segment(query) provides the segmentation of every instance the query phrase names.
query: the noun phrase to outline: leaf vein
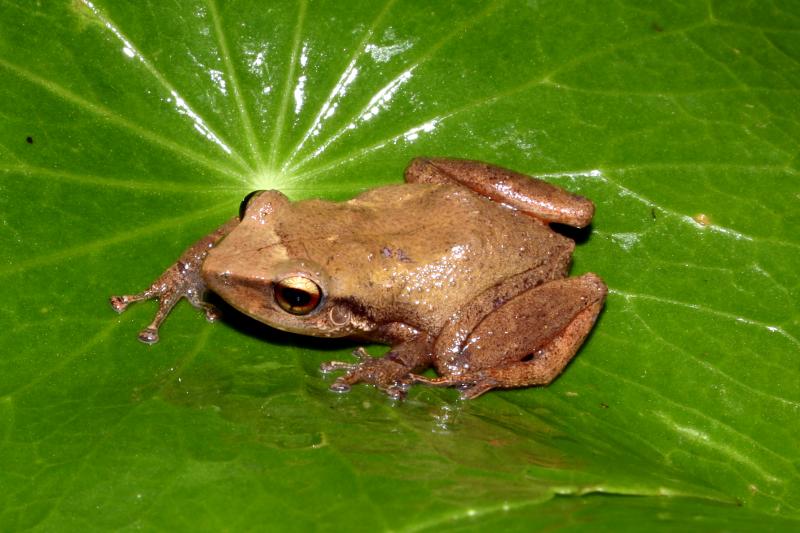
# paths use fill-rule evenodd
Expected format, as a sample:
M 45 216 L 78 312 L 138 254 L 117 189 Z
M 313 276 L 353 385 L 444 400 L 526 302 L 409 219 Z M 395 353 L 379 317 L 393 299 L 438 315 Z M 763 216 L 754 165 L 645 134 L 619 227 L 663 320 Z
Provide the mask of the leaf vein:
M 0 65 L 10 71 L 29 82 L 39 86 L 54 95 L 105 120 L 118 126 L 128 129 L 143 139 L 167 149 L 185 158 L 199 163 L 225 176 L 236 176 L 243 181 L 244 177 L 240 172 L 219 163 L 191 149 L 130 121 L 118 115 L 103 105 L 93 103 L 81 97 L 53 82 L 42 78 L 18 66 L 0 58 Z
M 302 31 L 305 19 L 307 7 L 307 0 L 301 0 L 298 4 L 298 12 L 293 37 L 292 47 L 290 55 L 286 78 L 282 92 L 278 115 L 277 115 L 271 138 L 271 143 L 269 163 L 269 167 L 274 171 L 276 168 L 276 162 L 289 104 L 290 88 L 299 59 Z
M 321 105 L 313 121 L 300 140 L 290 151 L 284 163 L 281 168 L 281 171 L 285 171 L 289 166 L 298 152 L 299 152 L 312 134 L 321 124 L 325 117 L 327 111 L 339 95 L 342 87 L 353 71 L 356 63 L 363 53 L 367 42 L 390 9 L 396 0 L 387 0 L 371 24 L 364 33 L 360 41 L 356 46 L 353 53 L 347 62 L 345 68 L 326 99 Z
M 220 49 L 228 76 L 231 81 L 231 87 L 250 150 L 252 156 L 257 170 L 260 170 L 263 164 L 257 139 L 248 110 L 243 97 L 237 74 L 235 69 L 222 22 L 218 9 L 216 0 L 206 0 L 212 18 L 216 36 Z
M 195 129 L 201 129 L 204 137 L 212 141 L 245 169 L 252 171 L 247 162 L 233 149 L 231 144 L 223 138 L 221 134 L 217 133 L 201 115 L 195 111 L 166 78 L 139 50 L 114 22 L 89 0 L 81 0 L 103 26 L 138 58 L 144 67 L 175 100 L 183 102 L 184 114 L 190 117 L 194 122 Z

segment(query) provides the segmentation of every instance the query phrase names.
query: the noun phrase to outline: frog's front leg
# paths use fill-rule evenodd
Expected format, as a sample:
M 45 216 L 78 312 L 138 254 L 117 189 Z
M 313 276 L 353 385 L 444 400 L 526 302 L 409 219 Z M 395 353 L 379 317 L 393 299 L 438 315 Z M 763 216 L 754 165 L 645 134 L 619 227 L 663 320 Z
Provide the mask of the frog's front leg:
M 344 369 L 346 373 L 335 380 L 330 389 L 336 392 L 348 392 L 353 384 L 364 383 L 373 385 L 385 392 L 391 397 L 397 399 L 403 398 L 413 382 L 413 372 L 418 372 L 430 366 L 432 358 L 432 340 L 423 334 L 414 339 L 406 341 L 393 347 L 385 356 L 379 358 L 371 357 L 363 347 L 358 348 L 352 353 L 357 358 L 357 362 L 353 363 L 334 361 L 323 363 L 320 368 L 322 372 L 326 373 Z
M 414 382 L 431 385 L 464 387 L 462 397 L 466 399 L 474 398 L 493 388 L 511 388 L 549 384 L 560 374 L 576 353 L 592 328 L 605 300 L 607 289 L 600 277 L 590 273 L 579 277 L 554 280 L 527 290 L 507 301 L 483 317 L 460 345 L 460 349 L 455 357 L 437 354 L 437 367 L 444 376 L 434 379 L 414 375 Z M 472 326 L 465 322 L 461 324 L 456 323 L 453 332 Z M 448 346 L 448 338 L 444 340 L 436 346 Z
M 550 183 L 494 165 L 478 161 L 447 158 L 415 158 L 405 170 L 405 180 L 410 183 L 416 182 L 458 184 L 492 200 L 509 206 L 527 214 L 547 224 L 554 222 L 582 228 L 591 222 L 594 212 L 594 204 L 585 197 L 572 194 Z
M 153 321 L 137 335 L 139 340 L 150 345 L 159 340 L 158 329 L 178 301 L 184 296 L 194 306 L 204 311 L 208 320 L 213 321 L 220 315 L 214 307 L 203 300 L 207 288 L 200 275 L 201 266 L 209 251 L 240 222 L 237 216 L 208 235 L 199 240 L 185 251 L 176 262 L 166 269 L 145 291 L 133 295 L 111 296 L 110 302 L 114 310 L 121 314 L 131 303 L 151 299 L 158 299 L 159 306 Z

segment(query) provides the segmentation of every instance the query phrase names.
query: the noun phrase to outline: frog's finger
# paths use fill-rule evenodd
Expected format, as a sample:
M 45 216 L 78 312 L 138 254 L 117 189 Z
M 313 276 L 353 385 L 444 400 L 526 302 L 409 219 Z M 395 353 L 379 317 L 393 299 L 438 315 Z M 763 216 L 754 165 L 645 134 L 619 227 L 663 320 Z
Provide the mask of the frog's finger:
M 203 310 L 208 321 L 213 322 L 221 315 L 212 305 L 203 300 L 207 288 L 201 276 L 201 268 L 209 250 L 215 245 L 239 223 L 239 218 L 233 218 L 192 245 L 144 291 L 133 295 L 111 296 L 110 302 L 113 309 L 119 313 L 123 312 L 131 303 L 152 299 L 158 300 L 158 309 L 152 322 L 138 334 L 138 340 L 148 344 L 156 343 L 159 339 L 158 329 L 180 299 L 185 297 L 194 307 Z

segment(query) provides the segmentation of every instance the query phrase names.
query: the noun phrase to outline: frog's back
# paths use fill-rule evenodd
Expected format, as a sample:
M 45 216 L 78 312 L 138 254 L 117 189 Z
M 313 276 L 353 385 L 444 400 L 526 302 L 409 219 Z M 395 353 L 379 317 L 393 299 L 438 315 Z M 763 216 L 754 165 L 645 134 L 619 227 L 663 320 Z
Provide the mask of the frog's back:
M 281 233 L 291 232 L 304 249 L 296 251 L 321 265 L 332 279 L 332 293 L 346 295 L 383 314 L 381 320 L 392 320 L 391 314 L 397 314 L 398 320 L 426 329 L 437 329 L 456 311 L 484 290 L 517 273 L 540 267 L 558 277 L 565 276 L 573 242 L 559 235 L 537 220 L 455 185 L 419 184 L 401 184 L 371 190 L 347 202 L 336 203 L 314 200 L 293 204 L 297 212 L 285 222 L 297 227 L 280 229 Z
M 544 224 L 533 218 L 478 194 L 462 186 L 420 183 L 386 186 L 368 191 L 347 202 L 334 204 L 337 211 L 360 215 L 352 222 L 359 225 L 351 229 L 355 235 L 390 238 L 396 242 L 418 250 L 422 263 L 427 252 L 431 259 L 449 251 L 454 246 L 472 246 L 471 252 L 483 257 L 495 250 L 509 251 L 508 246 L 528 244 L 529 254 L 523 254 L 521 261 L 539 264 L 536 251 L 565 246 L 572 250 L 572 242 L 555 233 Z M 502 253 L 496 260 L 502 263 L 509 262 L 509 257 Z

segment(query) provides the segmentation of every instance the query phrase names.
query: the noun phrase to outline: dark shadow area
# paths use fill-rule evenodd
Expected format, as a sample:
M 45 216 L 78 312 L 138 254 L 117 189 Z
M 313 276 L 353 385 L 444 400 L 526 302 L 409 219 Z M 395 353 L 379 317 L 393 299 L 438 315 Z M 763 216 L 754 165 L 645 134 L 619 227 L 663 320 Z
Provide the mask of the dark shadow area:
M 557 223 L 552 223 L 548 226 L 554 231 L 575 241 L 579 245 L 587 241 L 591 234 L 592 229 L 591 225 L 579 229 L 571 226 Z

